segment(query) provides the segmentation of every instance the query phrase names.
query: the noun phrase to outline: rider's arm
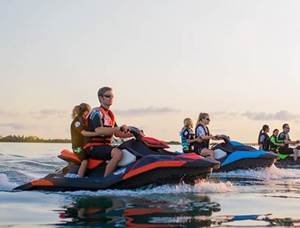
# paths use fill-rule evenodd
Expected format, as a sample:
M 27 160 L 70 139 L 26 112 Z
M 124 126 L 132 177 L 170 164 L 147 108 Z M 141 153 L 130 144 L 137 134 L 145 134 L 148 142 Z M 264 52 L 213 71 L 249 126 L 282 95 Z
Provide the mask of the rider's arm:
M 285 139 L 284 142 L 285 144 L 289 144 L 294 145 L 299 143 L 297 139 L 297 141 L 293 141 L 289 139 Z
M 262 148 L 263 150 L 263 143 L 265 139 L 265 136 L 264 135 L 260 135 L 259 140 L 259 145 L 258 143 L 260 151 Z
M 279 140 L 275 138 L 271 137 L 270 140 L 274 145 L 279 146 L 284 146 L 284 145 L 283 141 Z
M 197 131 L 196 134 L 197 139 L 199 139 L 196 141 L 200 142 L 205 140 L 209 140 L 212 139 L 213 136 L 209 135 L 210 136 L 204 135 L 206 134 L 204 129 L 202 128 L 204 127 L 200 127 L 195 131 Z
M 83 136 L 87 137 L 91 137 L 99 135 L 97 132 L 94 132 L 83 130 L 80 132 Z
M 95 131 L 97 134 L 98 135 L 111 136 L 115 134 L 116 132 L 120 131 L 119 127 L 113 127 L 115 128 L 107 127 L 103 127 L 101 126 L 97 128 L 96 127 Z

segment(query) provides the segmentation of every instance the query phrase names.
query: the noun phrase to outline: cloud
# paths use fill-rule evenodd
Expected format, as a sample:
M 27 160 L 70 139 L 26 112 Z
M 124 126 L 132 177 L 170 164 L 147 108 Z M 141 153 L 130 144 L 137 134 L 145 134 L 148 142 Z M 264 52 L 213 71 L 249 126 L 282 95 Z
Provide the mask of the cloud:
M 19 123 L 0 123 L 0 128 L 3 129 L 3 128 L 7 129 L 18 130 L 22 130 L 27 129 L 27 126 L 24 125 Z
M 252 120 L 286 120 L 284 121 L 291 120 L 299 119 L 300 115 L 298 115 L 292 114 L 287 111 L 281 110 L 283 111 L 281 111 L 274 113 L 256 112 L 246 112 L 241 115 L 244 116 Z
M 19 114 L 15 112 L 14 112 L 1 109 L 0 112 L 0 117 L 9 117 L 16 116 Z
M 115 110 L 116 115 L 117 114 L 124 115 L 138 116 L 151 115 L 161 114 L 170 113 L 175 113 L 180 111 L 181 110 L 174 109 L 167 107 L 156 108 L 154 107 L 149 107 L 145 108 L 130 109 L 126 110 Z
M 68 116 L 68 112 L 66 110 L 50 109 L 43 109 L 38 111 L 32 112 L 29 113 L 36 118 L 42 119 L 43 118 L 55 117 L 64 118 L 67 116 Z
M 230 117 L 235 117 L 239 115 L 239 113 L 235 112 L 231 112 L 219 111 L 215 111 L 217 112 L 212 112 L 211 115 L 214 116 Z

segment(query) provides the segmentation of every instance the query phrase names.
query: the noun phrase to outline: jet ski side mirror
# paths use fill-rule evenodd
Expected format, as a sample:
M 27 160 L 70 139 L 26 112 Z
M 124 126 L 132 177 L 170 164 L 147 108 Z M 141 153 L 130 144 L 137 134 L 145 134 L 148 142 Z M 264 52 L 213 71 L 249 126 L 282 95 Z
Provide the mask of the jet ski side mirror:
M 135 127 L 130 126 L 129 128 L 129 132 L 137 139 L 135 140 L 140 140 L 144 135 L 143 131 Z

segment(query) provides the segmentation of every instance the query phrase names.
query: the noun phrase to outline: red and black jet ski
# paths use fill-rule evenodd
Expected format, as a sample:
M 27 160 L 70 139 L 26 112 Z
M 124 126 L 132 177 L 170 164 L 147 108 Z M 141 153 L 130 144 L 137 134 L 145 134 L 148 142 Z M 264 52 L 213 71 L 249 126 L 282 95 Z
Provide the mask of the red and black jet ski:
M 169 146 L 165 143 L 159 140 L 153 138 L 142 136 L 137 128 L 130 128 L 134 138 L 123 143 L 119 147 L 123 152 L 123 157 L 114 173 L 107 177 L 103 177 L 106 164 L 106 162 L 98 160 L 89 160 L 88 165 L 88 169 L 84 178 L 68 178 L 68 173 L 77 173 L 80 163 L 76 154 L 64 149 L 58 157 L 68 162 L 67 166 L 54 173 L 48 175 L 42 179 L 34 180 L 29 183 L 19 186 L 14 190 L 36 190 L 59 191 L 93 190 L 108 189 L 128 189 L 137 188 L 148 185 L 176 184 L 180 182 L 191 183 L 198 179 L 208 177 L 211 173 L 213 168 L 219 164 L 194 153 L 184 154 L 178 154 L 166 150 Z

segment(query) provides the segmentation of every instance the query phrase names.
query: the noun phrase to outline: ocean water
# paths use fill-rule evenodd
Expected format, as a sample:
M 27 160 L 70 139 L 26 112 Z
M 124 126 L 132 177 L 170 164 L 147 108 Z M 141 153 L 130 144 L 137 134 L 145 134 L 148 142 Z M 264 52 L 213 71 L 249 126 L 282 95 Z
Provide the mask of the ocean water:
M 300 226 L 300 169 L 279 169 L 274 166 L 266 169 L 239 171 L 213 174 L 209 180 L 201 180 L 194 186 L 184 184 L 170 185 L 132 190 L 109 190 L 93 192 L 88 191 L 66 192 L 47 192 L 43 191 L 21 192 L 11 191 L 14 187 L 45 175 L 65 165 L 65 162 L 57 158 L 59 151 L 65 148 L 70 149 L 70 144 L 64 144 L 0 143 L 0 226 L 19 227 L 79 226 L 116 227 L 132 226 L 147 227 L 224 226 Z

